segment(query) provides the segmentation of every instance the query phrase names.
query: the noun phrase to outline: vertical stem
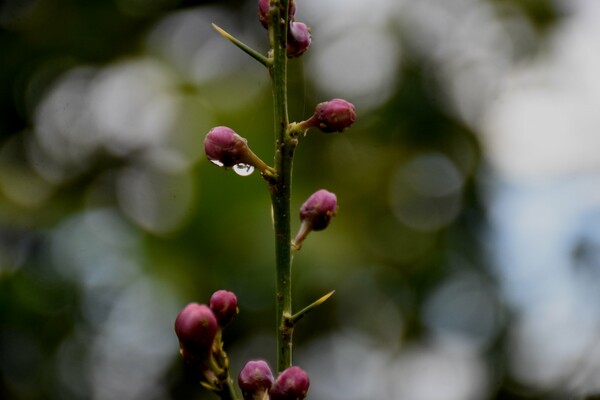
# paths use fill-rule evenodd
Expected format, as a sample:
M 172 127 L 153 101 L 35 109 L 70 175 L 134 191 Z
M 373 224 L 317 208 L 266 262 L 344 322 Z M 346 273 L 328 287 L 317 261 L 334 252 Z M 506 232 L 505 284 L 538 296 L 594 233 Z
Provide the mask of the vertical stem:
M 288 130 L 289 125 L 287 103 L 287 57 L 286 50 L 289 0 L 271 0 L 272 22 L 269 26 L 269 34 L 273 61 L 269 70 L 271 76 L 274 107 L 275 139 L 275 166 L 277 177 L 271 184 L 271 199 L 274 217 L 276 276 L 276 317 L 278 354 L 277 359 L 277 366 L 279 373 L 292 364 L 292 329 L 286 323 L 292 313 L 291 286 L 291 241 L 290 218 L 291 176 L 294 150 L 296 146 L 296 140 L 290 137 Z
M 238 399 L 237 394 L 234 387 L 232 379 L 228 376 L 226 383 L 226 390 L 222 393 L 221 398 L 223 400 L 236 400 Z

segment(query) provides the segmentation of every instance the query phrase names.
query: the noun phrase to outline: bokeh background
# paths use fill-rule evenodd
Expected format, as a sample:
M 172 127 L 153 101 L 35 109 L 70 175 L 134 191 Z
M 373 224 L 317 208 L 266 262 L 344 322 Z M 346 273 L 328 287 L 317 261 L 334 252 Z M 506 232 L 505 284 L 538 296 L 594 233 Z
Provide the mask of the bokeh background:
M 359 118 L 351 130 L 337 136 L 311 132 L 300 141 L 294 171 L 293 210 L 317 189 L 326 188 L 338 194 L 339 214 L 326 231 L 310 235 L 294 262 L 294 302 L 299 308 L 335 288 L 335 296 L 299 324 L 295 334 L 295 361 L 311 375 L 310 400 L 368 400 L 592 399 L 600 390 L 600 2 L 594 0 L 297 0 L 297 18 L 312 27 L 313 43 L 304 57 L 290 62 L 290 118 L 299 121 L 311 115 L 315 103 L 339 96 L 355 103 Z M 5 0 L 0 3 L 0 399 L 211 399 L 180 360 L 172 323 L 179 310 L 190 301 L 206 302 L 214 290 L 225 288 L 238 293 L 241 314 L 224 333 L 234 375 L 250 357 L 275 361 L 273 241 L 266 183 L 256 174 L 244 178 L 209 164 L 202 154 L 203 135 L 214 125 L 228 125 L 247 138 L 253 150 L 268 162 L 272 159 L 273 137 L 270 85 L 266 70 L 213 31 L 212 21 L 264 53 L 268 38 L 256 18 L 256 0 Z

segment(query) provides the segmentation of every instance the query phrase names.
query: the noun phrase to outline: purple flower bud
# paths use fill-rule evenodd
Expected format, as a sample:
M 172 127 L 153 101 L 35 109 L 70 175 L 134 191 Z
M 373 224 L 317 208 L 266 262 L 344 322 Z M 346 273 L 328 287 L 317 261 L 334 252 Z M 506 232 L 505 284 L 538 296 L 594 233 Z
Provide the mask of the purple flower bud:
M 219 126 L 211 129 L 208 133 L 204 141 L 204 148 L 208 159 L 215 164 L 222 167 L 231 167 L 240 164 L 246 164 L 257 168 L 264 172 L 270 168 L 258 157 L 254 154 L 248 146 L 246 139 L 240 136 L 230 128 L 225 126 Z
M 300 221 L 309 223 L 312 230 L 317 231 L 325 229 L 328 225 L 332 217 L 336 215 L 337 209 L 337 200 L 336 195 L 324 189 L 321 189 L 311 195 L 301 207 L 300 210 Z
M 321 189 L 310 196 L 300 208 L 300 214 L 301 226 L 292 243 L 293 250 L 300 250 L 303 242 L 307 236 L 312 231 L 319 231 L 325 229 L 328 225 L 332 217 L 336 215 L 337 211 L 337 200 L 336 195 L 324 189 Z
M 273 384 L 274 378 L 272 373 L 267 363 L 262 360 L 253 360 L 246 363 L 238 377 L 238 383 L 242 391 L 244 400 L 261 400 L 264 398 L 264 394 L 270 389 Z
M 186 360 L 202 360 L 208 357 L 211 349 L 218 329 L 217 320 L 215 316 L 208 306 L 195 303 L 190 303 L 180 312 L 175 321 L 175 331 L 180 343 L 182 354 Z
M 263 26 L 263 27 L 268 28 L 268 24 L 270 19 L 269 13 L 270 7 L 270 0 L 259 0 L 258 3 L 258 14 L 259 20 Z
M 290 58 L 297 57 L 303 54 L 307 50 L 311 43 L 311 39 L 310 30 L 304 23 L 300 22 L 291 22 L 288 30 L 287 41 L 287 57 Z
M 271 389 L 269 395 L 271 400 L 301 400 L 305 399 L 310 383 L 307 373 L 298 367 L 293 366 L 286 369 L 279 375 Z
M 204 143 L 205 153 L 210 160 L 225 167 L 230 167 L 239 163 L 245 159 L 245 154 L 249 149 L 247 144 L 247 140 L 241 137 L 230 128 L 223 126 L 218 126 L 210 130 L 205 139 Z
M 270 12 L 270 0 L 258 0 L 258 16 L 260 21 L 264 28 L 268 29 L 268 25 L 270 20 L 269 10 Z M 292 21 L 294 18 L 296 10 L 296 5 L 294 0 L 290 0 L 288 7 L 289 20 Z
M 355 106 L 351 103 L 342 99 L 333 99 L 329 101 L 320 103 L 316 106 L 313 118 L 316 120 L 317 125 L 322 131 L 327 133 L 334 132 L 341 132 L 348 128 L 356 119 Z
M 230 291 L 222 290 L 217 290 L 210 298 L 209 306 L 217 319 L 218 323 L 222 327 L 226 326 L 234 317 L 238 311 L 238 304 L 236 295 Z

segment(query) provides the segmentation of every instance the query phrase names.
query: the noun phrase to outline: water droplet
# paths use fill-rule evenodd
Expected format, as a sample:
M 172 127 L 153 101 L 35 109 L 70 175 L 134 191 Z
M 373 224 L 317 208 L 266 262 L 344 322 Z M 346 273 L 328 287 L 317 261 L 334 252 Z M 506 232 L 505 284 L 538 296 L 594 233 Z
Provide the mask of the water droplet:
M 233 168 L 234 172 L 241 176 L 248 176 L 252 174 L 254 170 L 254 166 L 247 164 L 240 163 L 233 166 Z
M 224 164 L 218 160 L 210 159 L 209 161 L 216 165 L 223 168 Z

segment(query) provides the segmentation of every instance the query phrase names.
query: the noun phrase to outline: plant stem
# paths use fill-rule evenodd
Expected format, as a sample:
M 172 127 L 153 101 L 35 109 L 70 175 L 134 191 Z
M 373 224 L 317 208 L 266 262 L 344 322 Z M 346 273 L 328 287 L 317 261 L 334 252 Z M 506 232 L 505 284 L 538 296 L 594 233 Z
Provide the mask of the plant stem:
M 226 389 L 227 389 L 223 394 L 222 399 L 225 400 L 238 400 L 237 394 L 234 387 L 232 379 L 228 376 L 226 384 Z
M 270 189 L 274 220 L 276 275 L 276 315 L 277 337 L 277 368 L 280 373 L 292 364 L 292 328 L 285 323 L 291 315 L 292 310 L 291 287 L 291 245 L 290 212 L 291 180 L 293 156 L 297 140 L 291 137 L 288 131 L 289 122 L 287 104 L 287 57 L 286 50 L 289 0 L 278 0 L 272 7 L 272 19 L 269 25 L 269 35 L 272 52 L 272 63 L 269 69 L 272 81 L 272 88 L 274 108 L 275 138 L 275 167 L 278 179 L 271 183 Z M 283 19 L 285 23 L 279 23 Z

